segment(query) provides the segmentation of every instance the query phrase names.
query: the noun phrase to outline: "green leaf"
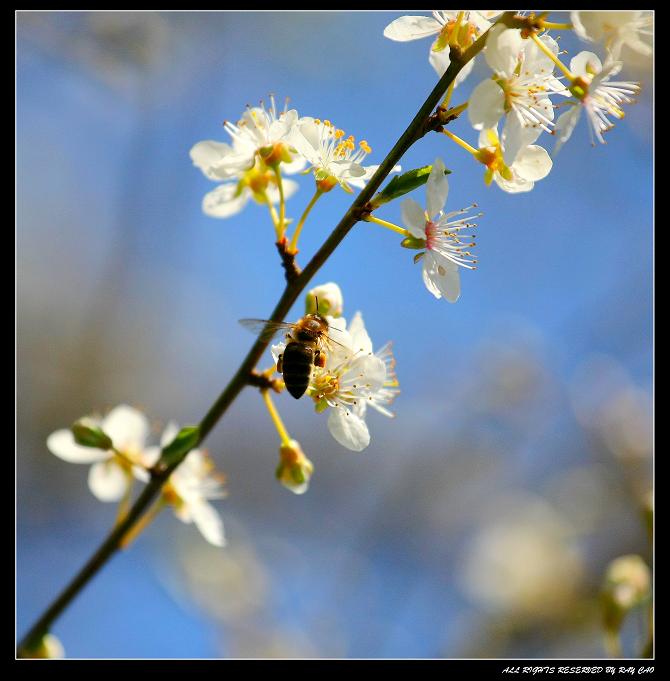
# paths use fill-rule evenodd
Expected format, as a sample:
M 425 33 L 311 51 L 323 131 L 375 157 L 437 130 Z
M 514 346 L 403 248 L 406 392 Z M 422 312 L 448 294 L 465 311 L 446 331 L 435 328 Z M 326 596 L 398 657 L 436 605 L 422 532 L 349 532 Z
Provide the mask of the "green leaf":
M 74 423 L 71 427 L 75 442 L 81 446 L 108 450 L 112 448 L 113 444 L 111 438 L 94 422 L 87 418 L 83 418 Z
M 373 197 L 371 203 L 374 209 L 386 203 L 402 196 L 425 184 L 432 170 L 432 165 L 428 165 L 423 167 L 411 170 L 398 176 L 393 177 L 384 189 Z M 449 169 L 445 169 L 445 175 L 451 173 Z
M 162 449 L 161 460 L 168 465 L 172 465 L 175 462 L 181 461 L 187 453 L 197 446 L 200 440 L 200 431 L 198 426 L 185 426 L 179 432 L 173 441 L 167 446 Z

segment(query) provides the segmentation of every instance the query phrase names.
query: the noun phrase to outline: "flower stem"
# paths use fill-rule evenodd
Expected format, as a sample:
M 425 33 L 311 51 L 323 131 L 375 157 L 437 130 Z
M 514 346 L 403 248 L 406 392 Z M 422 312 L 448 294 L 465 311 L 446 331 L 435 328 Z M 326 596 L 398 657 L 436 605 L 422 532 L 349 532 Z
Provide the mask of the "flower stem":
M 547 29 L 562 30 L 571 30 L 575 27 L 570 23 L 558 23 L 552 22 L 542 21 L 542 26 Z
M 609 656 L 615 658 L 622 657 L 623 653 L 621 645 L 620 633 L 611 629 L 607 629 L 605 633 L 605 647 Z
M 131 470 L 125 473 L 127 478 L 126 483 L 126 489 L 121 500 L 120 500 L 117 512 L 116 520 L 116 524 L 119 524 L 123 519 L 127 513 L 131 496 L 133 485 L 133 476 Z
M 281 238 L 279 223 L 279 217 L 276 210 L 274 206 L 265 193 L 265 200 L 269 210 L 275 231 L 278 242 Z
M 442 132 L 451 139 L 471 154 L 476 156 L 478 152 L 475 148 L 457 136 L 447 129 L 443 129 Z
M 574 76 L 566 66 L 561 61 L 539 38 L 536 33 L 531 33 L 530 37 L 544 54 L 553 61 L 570 81 L 574 81 Z
M 279 240 L 283 237 L 285 230 L 285 201 L 282 177 L 278 163 L 274 168 L 275 176 L 280 199 L 279 205 L 280 211 L 278 221 L 278 225 L 277 236 Z
M 455 81 L 448 86 L 446 94 L 441 104 L 442 109 L 447 109 L 449 105 L 455 84 Z
M 295 231 L 291 240 L 289 250 L 296 253 L 298 240 L 303 227 L 306 220 L 313 207 L 324 192 L 321 189 L 317 188 L 313 196 L 302 215 L 296 227 Z
M 461 10 L 458 14 L 454 25 L 451 31 L 449 43 L 450 46 L 458 46 L 458 36 L 461 24 L 465 15 L 465 11 Z M 447 96 L 449 96 L 449 89 L 447 92 Z M 449 86 L 452 87 L 453 83 Z
M 409 236 L 410 232 L 406 229 L 400 227 L 392 223 L 375 217 L 371 215 L 369 215 L 364 218 L 365 221 L 374 223 L 393 231 L 404 236 Z
M 139 535 L 158 515 L 166 505 L 166 502 L 163 496 L 160 496 L 149 509 L 141 519 L 124 534 L 120 541 L 119 548 L 126 549 Z
M 268 390 L 264 388 L 261 392 L 263 400 L 278 433 L 281 439 L 282 445 L 288 445 L 291 439 L 276 408 Z
M 435 86 L 403 133 L 328 237 L 297 278 L 287 284 L 270 317 L 270 321 L 282 322 L 306 286 L 358 221 L 375 193 L 407 150 L 427 132 L 426 122 L 451 83 L 466 64 L 483 49 L 488 35 L 487 31 L 453 61 Z M 122 521 L 114 527 L 99 547 L 70 582 L 48 607 L 28 631 L 18 646 L 19 651 L 31 649 L 49 630 L 54 622 L 81 591 L 119 549 L 124 537 L 146 513 L 172 472 L 181 464 L 187 455 L 188 451 L 166 463 L 163 455 L 152 471 L 152 477 Z M 193 448 L 200 446 L 248 382 L 249 375 L 254 369 L 270 342 L 261 333 L 249 350 L 233 376 L 199 424 L 199 437 Z

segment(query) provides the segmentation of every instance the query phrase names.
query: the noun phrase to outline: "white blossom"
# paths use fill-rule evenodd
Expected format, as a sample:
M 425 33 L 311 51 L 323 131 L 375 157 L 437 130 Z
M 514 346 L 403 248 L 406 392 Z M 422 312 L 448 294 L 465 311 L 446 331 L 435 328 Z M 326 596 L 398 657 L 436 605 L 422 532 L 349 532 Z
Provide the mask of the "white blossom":
M 571 11 L 571 20 L 578 36 L 585 40 L 603 43 L 608 50 L 612 59 L 617 60 L 624 46 L 644 56 L 651 56 L 652 52 L 651 40 L 653 33 L 653 14 L 651 10 L 639 11 Z
M 331 434 L 342 446 L 353 451 L 362 451 L 370 444 L 370 433 L 365 419 L 368 406 L 389 417 L 394 416 L 387 408 L 398 394 L 398 383 L 394 370 L 395 363 L 389 343 L 374 353 L 371 340 L 365 328 L 362 316 L 358 311 L 348 326 L 345 318 L 325 317 L 329 323 L 329 333 L 336 342 L 328 347 L 326 365 L 322 368 L 314 366 L 307 393 L 314 400 L 318 413 L 329 410 L 328 427 Z M 275 362 L 285 347 L 285 341 L 272 346 L 271 350 Z
M 412 198 L 405 199 L 401 206 L 403 222 L 411 234 L 425 250 L 420 252 L 414 260 L 423 259 L 423 280 L 427 289 L 438 299 L 443 297 L 450 302 L 456 302 L 460 295 L 460 281 L 459 266 L 474 270 L 476 261 L 468 249 L 474 246 L 474 235 L 462 233 L 477 225 L 469 221 L 474 217 L 465 215 L 471 207 L 447 213 L 443 211 L 449 191 L 449 186 L 443 161 L 438 158 L 434 163 L 426 185 L 426 211 Z
M 639 84 L 631 81 L 621 81 L 611 82 L 610 78 L 619 73 L 623 65 L 621 61 L 607 61 L 604 66 L 596 54 L 583 50 L 570 61 L 570 71 L 576 77 L 569 88 L 575 99 L 565 102 L 570 108 L 559 117 L 556 123 L 556 133 L 558 137 L 554 150 L 555 154 L 570 137 L 579 120 L 582 110 L 587 114 L 592 145 L 595 145 L 594 137 L 599 143 L 606 143 L 602 134 L 614 127 L 608 118 L 609 115 L 621 120 L 625 114 L 620 105 L 634 103 L 633 97 L 639 90 Z
M 307 161 L 321 189 L 327 191 L 337 184 L 347 191 L 351 192 L 351 186 L 362 188 L 378 168 L 379 165 L 363 166 L 362 162 L 372 150 L 364 139 L 357 146 L 353 135 L 346 136 L 344 131 L 335 127 L 330 121 L 307 117 L 302 117 L 294 128 L 291 140 L 293 145 Z
M 277 113 L 274 97 L 270 97 L 271 105 L 267 110 L 262 102 L 260 107 L 248 107 L 236 125 L 226 120 L 224 127 L 232 139 L 233 145 L 212 140 L 205 140 L 194 145 L 190 151 L 191 160 L 209 179 L 217 181 L 240 177 L 248 170 L 254 167 L 257 157 L 273 153 L 278 144 L 281 148 L 275 151 L 287 160 L 282 167 L 283 171 L 290 174 L 302 170 L 306 161 L 298 155 L 293 158 L 295 151 L 291 149 L 289 139 L 299 118 L 296 109 L 287 110 Z
M 194 523 L 205 539 L 211 544 L 221 547 L 225 545 L 225 539 L 223 523 L 217 511 L 208 501 L 224 498 L 223 477 L 215 471 L 213 462 L 203 450 L 193 449 L 188 453 L 183 461 L 170 476 L 162 491 L 163 499 L 173 507 L 176 517 L 184 523 Z M 168 446 L 178 434 L 180 428 L 172 421 L 167 426 L 162 435 L 159 447 L 147 448 L 144 457 L 144 465 L 151 466 L 157 462 L 162 448 Z
M 509 193 L 526 192 L 532 190 L 535 182 L 547 176 L 553 166 L 552 161 L 545 149 L 537 145 L 528 145 L 517 152 L 513 162 L 507 163 L 506 150 L 503 142 L 498 135 L 496 127 L 490 129 L 482 130 L 479 136 L 479 148 L 476 158 L 487 167 L 484 178 L 487 185 L 494 181 L 500 188 Z
M 113 449 L 105 450 L 82 446 L 76 443 L 72 431 L 68 429 L 57 430 L 47 438 L 47 447 L 53 454 L 70 463 L 93 464 L 89 470 L 88 483 L 91 491 L 100 501 L 111 502 L 120 500 L 134 477 L 145 481 L 149 478 L 145 468 L 145 450 L 150 428 L 148 421 L 142 413 L 127 405 L 119 405 L 110 411 L 104 419 L 90 417 L 90 422 L 98 425 L 112 439 Z
M 334 282 L 327 283 L 314 287 L 307 292 L 305 299 L 305 308 L 306 314 L 320 314 L 324 316 L 339 317 L 343 314 L 343 297 L 340 287 Z
M 490 30 L 484 55 L 488 64 L 494 72 L 493 78 L 485 80 L 474 89 L 469 100 L 468 116 L 475 129 L 480 130 L 495 127 L 502 116 L 506 116 L 501 138 L 506 151 L 505 157 L 507 164 L 512 163 L 521 149 L 536 141 L 543 130 L 550 133 L 554 117 L 554 109 L 549 94 L 568 94 L 562 83 L 553 74 L 554 62 L 531 40 L 523 39 L 519 30 L 507 28 L 503 25 L 496 25 Z M 558 43 L 547 34 L 539 38 L 552 53 L 558 54 Z
M 463 50 L 467 49 L 479 36 L 491 27 L 491 20 L 500 15 L 499 11 L 482 11 L 466 10 L 462 11 L 434 10 L 431 17 L 421 16 L 402 16 L 390 23 L 384 30 L 384 36 L 392 40 L 403 42 L 437 35 L 429 54 L 429 61 L 440 77 L 445 73 L 450 64 L 449 51 L 449 43 L 454 42 Z M 475 59 L 471 59 L 461 70 L 455 80 L 455 86 L 461 83 L 473 69 Z M 462 19 L 457 29 L 458 16 L 462 12 Z

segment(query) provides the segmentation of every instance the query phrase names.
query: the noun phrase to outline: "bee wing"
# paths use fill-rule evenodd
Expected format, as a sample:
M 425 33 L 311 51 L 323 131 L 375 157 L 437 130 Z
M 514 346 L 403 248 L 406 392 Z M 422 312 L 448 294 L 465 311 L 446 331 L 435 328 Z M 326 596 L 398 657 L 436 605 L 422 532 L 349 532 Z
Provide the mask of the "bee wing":
M 260 340 L 269 341 L 282 331 L 292 331 L 296 325 L 283 322 L 274 322 L 269 320 L 257 319 L 240 319 L 239 323 L 253 333 L 258 336 Z
M 349 350 L 348 345 L 343 345 L 344 337 L 344 332 L 334 327 L 330 327 L 327 334 L 324 334 L 324 340 L 327 345 L 333 344 L 345 350 Z M 341 340 L 337 340 L 339 336 Z

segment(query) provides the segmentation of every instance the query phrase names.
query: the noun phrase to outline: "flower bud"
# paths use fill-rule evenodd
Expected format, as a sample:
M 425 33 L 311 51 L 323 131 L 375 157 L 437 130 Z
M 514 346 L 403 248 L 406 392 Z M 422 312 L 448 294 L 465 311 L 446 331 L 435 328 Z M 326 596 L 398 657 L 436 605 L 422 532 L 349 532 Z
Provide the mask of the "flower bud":
M 632 609 L 649 599 L 651 591 L 651 581 L 649 568 L 640 556 L 631 554 L 622 556 L 611 562 L 607 568 L 602 596 L 604 609 L 605 627 L 611 630 L 618 630 L 625 615 Z
M 318 314 L 326 316 L 341 317 L 343 310 L 343 298 L 342 293 L 338 285 L 334 282 L 330 282 L 310 289 L 306 295 L 305 302 L 305 310 L 306 314 Z M 318 301 L 318 310 L 317 307 L 317 299 Z
M 28 649 L 21 650 L 19 654 L 20 658 L 43 659 L 62 659 L 64 656 L 64 649 L 59 639 L 51 633 L 46 633 L 36 645 Z
M 282 444 L 279 451 L 280 455 L 280 460 L 275 475 L 282 485 L 296 494 L 302 494 L 307 491 L 309 483 L 313 470 L 313 464 L 303 453 L 299 443 L 295 440 L 291 439 L 287 444 Z
M 112 448 L 113 444 L 111 439 L 99 426 L 93 419 L 85 417 L 75 422 L 71 427 L 75 442 L 81 446 L 108 450 Z

